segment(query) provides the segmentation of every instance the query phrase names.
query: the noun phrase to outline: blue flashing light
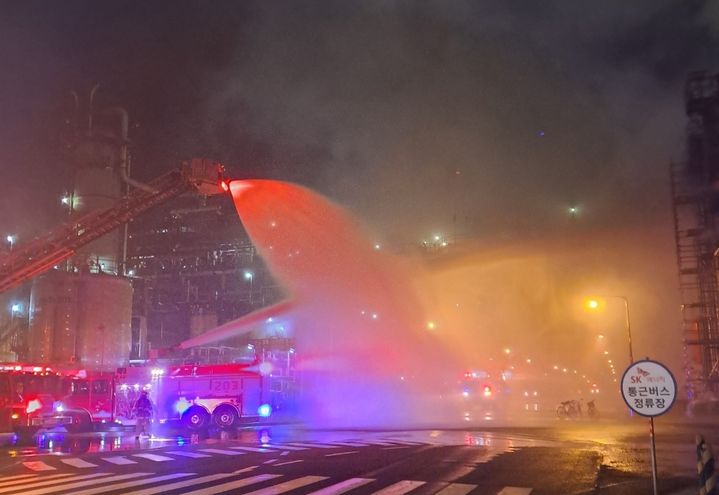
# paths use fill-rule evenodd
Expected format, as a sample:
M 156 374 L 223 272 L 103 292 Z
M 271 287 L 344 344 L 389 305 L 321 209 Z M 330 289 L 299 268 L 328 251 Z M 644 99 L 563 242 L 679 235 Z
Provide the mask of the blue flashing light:
M 264 417 L 268 417 L 272 414 L 272 409 L 270 405 L 268 404 L 262 404 L 262 405 L 258 407 L 258 412 L 259 416 Z
M 185 440 L 184 437 L 180 436 L 178 436 L 176 440 L 176 444 L 181 447 L 182 446 L 185 444 Z

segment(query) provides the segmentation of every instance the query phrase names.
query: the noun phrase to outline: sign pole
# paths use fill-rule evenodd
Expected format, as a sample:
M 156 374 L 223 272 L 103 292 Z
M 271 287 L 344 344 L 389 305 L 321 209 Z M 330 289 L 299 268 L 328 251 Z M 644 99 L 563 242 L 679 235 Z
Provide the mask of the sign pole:
M 675 401 L 677 392 L 676 380 L 670 370 L 660 363 L 647 358 L 643 360 L 631 363 L 624 373 L 621 383 L 622 396 L 629 409 L 639 415 L 650 418 L 651 458 L 653 493 L 658 495 L 658 485 L 654 417 L 664 414 L 671 408 Z
M 655 440 L 654 423 L 654 418 L 652 415 L 650 418 L 650 427 L 651 449 L 652 478 L 653 490 L 654 495 L 658 495 L 657 471 L 656 452 Z

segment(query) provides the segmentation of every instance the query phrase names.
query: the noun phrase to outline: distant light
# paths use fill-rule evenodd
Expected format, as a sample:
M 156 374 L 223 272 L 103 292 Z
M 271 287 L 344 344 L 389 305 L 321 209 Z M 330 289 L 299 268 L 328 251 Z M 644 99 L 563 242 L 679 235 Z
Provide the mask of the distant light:
M 531 364 L 532 362 L 533 361 L 529 358 L 527 358 L 526 361 L 527 364 Z
M 136 270 L 132 269 L 128 271 L 128 276 L 133 277 L 135 275 L 135 271 Z
M 568 368 L 564 368 L 561 370 L 565 373 L 567 373 L 568 370 L 566 369 Z
M 273 318 L 272 317 L 268 317 L 266 321 L 268 322 L 266 323 L 271 323 L 273 322 Z
M 438 234 L 434 235 L 434 240 L 436 241 L 440 241 L 441 239 L 441 235 L 436 235 Z
M 546 136 L 545 135 L 545 131 L 541 130 L 537 131 L 537 136 L 542 137 Z
M 373 318 L 371 319 L 376 319 L 374 320 L 378 319 L 378 314 L 376 313 L 372 313 L 371 317 Z
M 61 204 L 65 205 L 69 205 L 70 203 L 70 197 L 68 196 L 63 196 L 60 201 L 61 201 Z
M 258 407 L 258 412 L 259 416 L 264 417 L 268 417 L 272 414 L 272 409 L 270 405 L 268 404 L 262 404 L 262 405 Z
M 229 185 L 228 181 L 222 180 L 221 183 L 221 187 L 223 191 L 228 192 L 230 188 L 229 189 Z
M 374 245 L 374 249 L 376 250 L 380 250 L 381 249 L 381 245 L 377 243 L 377 244 Z
M 554 365 L 553 368 L 554 370 L 558 370 L 560 368 L 556 365 Z
M 507 348 L 506 348 L 502 351 L 507 355 L 509 355 L 511 353 L 511 349 Z
M 266 362 L 262 362 L 259 366 L 259 371 L 261 375 L 266 376 L 270 375 L 273 370 L 273 366 L 270 362 L 264 361 Z
M 7 235 L 6 239 L 9 244 L 13 245 L 16 239 L 16 236 L 14 235 Z
M 605 350 L 604 353 L 604 355 L 608 355 L 609 353 L 610 352 Z
M 586 303 L 586 307 L 589 309 L 594 310 L 599 308 L 600 304 L 598 300 L 596 299 L 588 299 Z
M 11 312 L 14 313 L 20 312 L 22 309 L 22 305 L 18 303 L 14 303 L 11 307 Z
M 464 397 L 468 397 L 469 396 L 469 392 L 465 390 L 465 391 L 462 392 L 462 394 Z
M 254 350 L 255 348 L 256 347 L 252 344 L 247 344 L 247 349 L 250 350 Z
M 428 323 L 427 321 L 427 329 L 432 330 L 434 330 L 436 326 L 434 322 L 433 321 L 429 321 Z
M 270 223 L 270 227 L 273 228 L 274 228 L 278 225 L 277 224 L 275 221 L 271 221 Z
M 600 340 L 605 338 L 605 336 L 601 334 L 599 336 L 598 334 L 598 339 Z
M 486 385 L 485 385 L 483 389 L 483 395 L 486 397 L 490 397 L 492 394 L 492 390 L 490 386 Z
M 243 275 L 245 280 L 252 280 L 254 276 L 253 272 L 248 270 L 246 270 Z
M 154 368 L 151 370 L 151 374 L 153 377 L 157 377 L 163 375 L 165 372 L 165 370 L 161 368 Z

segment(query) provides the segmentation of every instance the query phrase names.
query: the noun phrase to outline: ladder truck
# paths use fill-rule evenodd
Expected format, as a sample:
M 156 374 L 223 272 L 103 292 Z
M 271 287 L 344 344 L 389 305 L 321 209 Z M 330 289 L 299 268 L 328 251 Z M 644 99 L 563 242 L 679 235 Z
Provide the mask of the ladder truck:
M 205 159 L 194 159 L 179 168 L 163 174 L 147 184 L 148 187 L 135 189 L 113 206 L 75 218 L 26 244 L 17 247 L 0 259 L 0 293 L 11 289 L 50 269 L 70 257 L 81 247 L 101 237 L 155 206 L 192 189 L 201 194 L 208 195 L 220 194 L 229 190 L 224 178 L 224 169 L 221 164 Z

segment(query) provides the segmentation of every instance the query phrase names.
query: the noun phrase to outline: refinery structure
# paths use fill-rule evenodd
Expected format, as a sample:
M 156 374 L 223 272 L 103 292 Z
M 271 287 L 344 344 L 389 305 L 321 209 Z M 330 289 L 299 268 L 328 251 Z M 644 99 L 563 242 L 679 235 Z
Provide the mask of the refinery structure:
M 0 291 L 9 311 L 0 318 L 0 362 L 16 361 L 110 370 L 158 358 L 179 361 L 233 361 L 237 348 L 246 347 L 250 338 L 225 342 L 220 347 L 193 349 L 190 355 L 171 351 L 178 343 L 275 301 L 281 297 L 238 220 L 231 200 L 222 188 L 222 166 L 205 159 L 192 159 L 146 184 L 132 178 L 132 155 L 128 113 L 119 107 L 92 109 L 94 88 L 83 111 L 80 97 L 75 96 L 77 117 L 67 147 L 66 165 L 71 179 L 61 203 L 68 216 L 59 226 L 29 242 L 8 238 L 0 269 Z M 267 335 L 252 334 L 253 341 L 266 342 Z M 287 340 L 274 329 L 273 337 L 286 344 Z
M 671 165 L 671 179 L 676 246 L 685 349 L 685 379 L 690 400 L 719 392 L 719 126 L 719 74 L 707 71 L 690 73 L 685 86 L 685 108 L 688 119 L 686 135 L 686 150 L 684 159 Z

